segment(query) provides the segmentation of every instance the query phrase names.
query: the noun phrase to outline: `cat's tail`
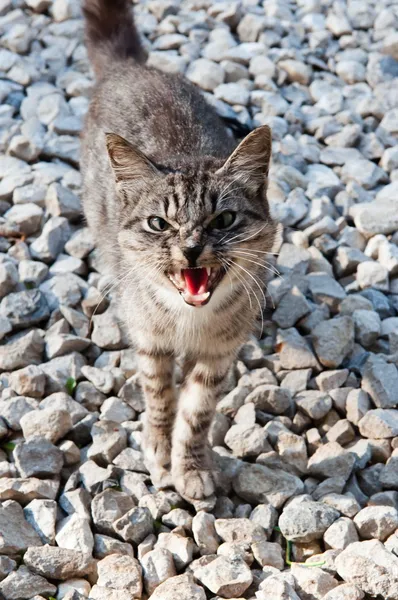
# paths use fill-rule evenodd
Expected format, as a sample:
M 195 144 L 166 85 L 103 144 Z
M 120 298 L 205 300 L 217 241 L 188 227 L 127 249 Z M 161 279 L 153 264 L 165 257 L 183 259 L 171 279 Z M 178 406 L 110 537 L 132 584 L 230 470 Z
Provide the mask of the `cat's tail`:
M 85 18 L 85 32 L 89 59 L 93 66 L 96 75 L 99 79 L 111 63 L 116 60 L 135 60 L 141 62 L 145 60 L 146 56 L 136 29 L 130 0 L 84 0 L 83 11 Z

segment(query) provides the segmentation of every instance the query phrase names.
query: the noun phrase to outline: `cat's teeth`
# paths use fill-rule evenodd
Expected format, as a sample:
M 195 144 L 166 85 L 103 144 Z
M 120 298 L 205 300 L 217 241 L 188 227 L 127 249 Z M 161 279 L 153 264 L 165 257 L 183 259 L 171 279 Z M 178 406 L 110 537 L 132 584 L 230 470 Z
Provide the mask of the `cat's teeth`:
M 206 269 L 208 277 L 212 276 L 211 275 L 211 268 L 207 267 L 206 268 Z
M 200 306 L 205 303 L 205 302 L 210 296 L 210 292 L 206 292 L 201 294 L 191 294 L 186 292 L 182 294 L 184 299 L 186 303 L 195 306 Z
M 184 278 L 181 273 L 181 270 L 177 269 L 179 270 L 174 271 L 170 276 L 171 280 L 178 286 L 182 287 L 185 285 L 185 281 Z

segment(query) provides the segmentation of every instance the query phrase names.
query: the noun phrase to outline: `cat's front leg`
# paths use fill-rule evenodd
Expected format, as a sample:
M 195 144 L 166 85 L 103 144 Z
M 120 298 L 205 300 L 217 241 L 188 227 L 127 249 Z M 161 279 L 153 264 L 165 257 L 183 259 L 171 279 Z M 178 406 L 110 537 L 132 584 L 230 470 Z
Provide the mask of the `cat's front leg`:
M 213 356 L 199 358 L 181 387 L 178 410 L 173 433 L 172 452 L 172 470 L 173 482 L 176 489 L 183 497 L 190 499 L 198 499 L 207 497 L 213 494 L 215 490 L 215 484 L 210 451 L 207 440 L 208 432 L 212 420 L 223 383 L 232 361 L 232 356 L 222 358 Z
M 139 349 L 137 353 L 139 360 L 140 375 L 146 403 L 146 416 L 144 428 L 144 440 L 143 447 L 146 465 L 150 473 L 153 484 L 158 488 L 172 486 L 171 472 L 171 439 L 175 416 L 176 404 L 176 394 L 174 382 L 174 358 L 170 353 L 162 352 L 157 349 Z

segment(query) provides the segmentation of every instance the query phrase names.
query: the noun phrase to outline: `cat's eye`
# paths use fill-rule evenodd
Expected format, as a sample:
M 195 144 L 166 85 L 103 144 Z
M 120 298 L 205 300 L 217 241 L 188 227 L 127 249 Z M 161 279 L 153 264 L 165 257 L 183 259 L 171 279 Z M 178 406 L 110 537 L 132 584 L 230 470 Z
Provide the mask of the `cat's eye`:
M 162 232 L 167 230 L 169 227 L 169 223 L 162 218 L 160 217 L 155 216 L 148 218 L 147 222 L 149 227 L 154 231 L 158 232 Z
M 231 211 L 225 211 L 221 213 L 210 222 L 208 227 L 212 230 L 217 229 L 225 229 L 231 226 L 235 222 L 236 218 L 236 213 Z

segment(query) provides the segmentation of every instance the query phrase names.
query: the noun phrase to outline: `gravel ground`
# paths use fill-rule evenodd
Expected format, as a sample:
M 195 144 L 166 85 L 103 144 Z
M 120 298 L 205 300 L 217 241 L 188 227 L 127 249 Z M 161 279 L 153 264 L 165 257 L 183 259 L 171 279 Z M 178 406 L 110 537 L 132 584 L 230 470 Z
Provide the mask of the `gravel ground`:
M 157 492 L 152 486 L 141 455 L 143 404 L 134 356 L 111 303 L 110 282 L 100 274 L 91 238 L 80 217 L 79 135 L 93 82 L 84 47 L 79 2 L 72 0 L 0 0 L 0 336 L 0 597 L 5 600 L 56 599 L 152 600 L 323 600 L 398 599 L 398 33 L 398 6 L 394 0 L 251 0 L 217 2 L 210 0 L 153 0 L 141 3 L 135 14 L 149 51 L 149 63 L 170 72 L 182 72 L 202 90 L 221 115 L 243 131 L 266 123 L 273 128 L 274 148 L 269 197 L 274 215 L 284 224 L 284 242 L 274 264 L 280 273 L 268 286 L 275 309 L 266 322 L 264 339 L 250 341 L 242 350 L 209 433 L 220 475 L 219 498 L 189 506 L 174 492 Z

